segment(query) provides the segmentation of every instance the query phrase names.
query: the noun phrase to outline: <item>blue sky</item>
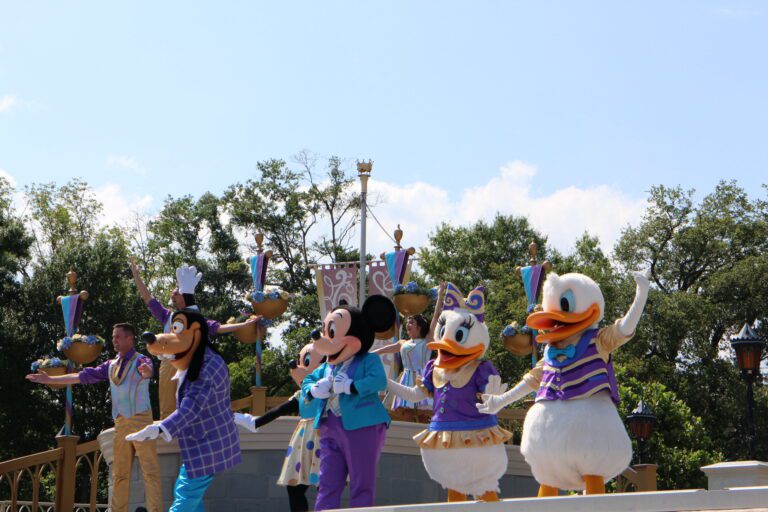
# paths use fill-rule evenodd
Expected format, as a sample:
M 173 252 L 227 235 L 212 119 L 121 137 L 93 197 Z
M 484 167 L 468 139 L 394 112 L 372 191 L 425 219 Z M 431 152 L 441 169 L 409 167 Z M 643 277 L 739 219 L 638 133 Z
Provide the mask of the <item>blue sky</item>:
M 349 158 L 372 158 L 382 200 L 380 219 L 386 224 L 405 223 L 418 243 L 439 220 L 473 221 L 500 212 L 528 214 L 564 248 L 584 228 L 611 240 L 621 227 L 638 219 L 647 188 L 660 183 L 709 191 L 719 179 L 734 178 L 754 193 L 768 173 L 768 108 L 768 8 L 763 2 L 693 1 L 659 2 L 396 2 L 20 2 L 0 1 L 0 170 L 21 185 L 81 177 L 93 185 L 113 208 L 157 208 L 166 195 L 218 193 L 230 184 L 253 177 L 257 160 L 287 158 L 303 148 Z M 415 212 L 402 213 L 402 204 L 410 202 Z

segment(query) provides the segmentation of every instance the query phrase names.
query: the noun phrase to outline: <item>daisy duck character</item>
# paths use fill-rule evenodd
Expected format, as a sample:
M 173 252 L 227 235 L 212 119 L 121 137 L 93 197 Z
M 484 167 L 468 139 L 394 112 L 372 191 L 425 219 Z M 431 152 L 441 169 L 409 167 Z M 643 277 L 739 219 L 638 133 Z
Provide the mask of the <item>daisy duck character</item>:
M 504 391 L 499 375 L 491 362 L 483 359 L 490 340 L 488 330 L 484 322 L 484 290 L 480 287 L 473 290 L 465 300 L 456 287 L 448 282 L 443 310 L 439 318 L 433 340 L 427 345 L 430 350 L 437 350 L 437 358 L 428 362 L 423 371 L 423 383 L 417 386 L 409 387 L 390 380 L 388 387 L 393 393 L 408 401 L 417 402 L 429 396 L 433 397 L 433 413 L 428 428 L 414 437 L 421 450 L 424 465 L 430 477 L 448 490 L 448 501 L 465 501 L 469 494 L 482 501 L 498 501 L 499 480 L 507 470 L 508 460 L 504 443 L 513 435 L 499 426 L 495 415 L 482 414 L 476 407 L 477 398 L 480 393 L 497 394 Z
M 294 512 L 301 512 L 309 510 L 306 494 L 309 485 L 317 486 L 319 481 L 320 458 L 318 454 L 320 449 L 318 431 L 314 426 L 315 417 L 322 400 L 308 400 L 305 392 L 301 389 L 302 383 L 307 376 L 325 362 L 326 357 L 322 355 L 314 347 L 312 342 L 301 348 L 298 359 L 289 361 L 290 375 L 300 389 L 289 400 L 258 417 L 247 414 L 235 413 L 235 423 L 254 433 L 261 427 L 281 416 L 298 413 L 300 417 L 290 441 L 277 484 L 287 488 L 290 510 Z M 321 333 L 316 330 L 312 332 L 313 339 L 320 339 Z
M 542 360 L 516 386 L 504 394 L 493 396 L 483 395 L 483 403 L 477 405 L 480 411 L 493 415 L 506 406 L 535 391 L 535 403 L 528 412 L 524 423 L 521 451 L 540 485 L 539 496 L 556 496 L 559 489 L 576 490 L 586 489 L 587 494 L 603 494 L 605 482 L 623 471 L 631 461 L 631 442 L 615 406 L 619 399 L 612 361 L 612 352 L 632 338 L 646 302 L 649 288 L 649 274 L 635 272 L 636 291 L 634 301 L 625 315 L 609 326 L 597 328 L 604 315 L 604 299 L 599 287 L 590 277 L 572 272 L 561 276 L 551 273 L 546 279 L 543 290 L 542 311 L 532 313 L 527 320 L 527 326 L 539 330 L 537 341 L 547 344 Z
M 397 312 L 391 300 L 381 295 L 372 295 L 364 303 L 361 309 L 347 305 L 339 306 L 329 313 L 324 320 L 322 336 L 314 342 L 314 349 L 328 359 L 303 380 L 302 391 L 310 401 L 318 401 L 314 424 L 320 435 L 320 471 L 315 511 L 340 508 L 342 493 L 349 477 L 350 492 L 349 507 L 366 507 L 374 505 L 376 472 L 390 418 L 378 395 L 386 388 L 387 381 L 385 370 L 378 356 L 368 352 L 374 341 L 374 332 L 382 332 L 394 325 Z
M 181 452 L 182 464 L 174 489 L 174 499 L 169 512 L 196 512 L 203 509 L 203 497 L 216 473 L 229 469 L 241 461 L 239 435 L 230 408 L 230 382 L 228 368 L 223 359 L 209 342 L 206 320 L 197 311 L 183 310 L 173 314 L 170 333 L 159 334 L 145 333 L 142 337 L 152 355 L 169 360 L 176 370 L 174 378 L 178 380 L 176 395 L 177 409 L 159 423 L 150 425 L 136 433 L 125 437 L 129 441 L 138 442 L 162 437 L 168 443 L 173 437 L 178 439 Z

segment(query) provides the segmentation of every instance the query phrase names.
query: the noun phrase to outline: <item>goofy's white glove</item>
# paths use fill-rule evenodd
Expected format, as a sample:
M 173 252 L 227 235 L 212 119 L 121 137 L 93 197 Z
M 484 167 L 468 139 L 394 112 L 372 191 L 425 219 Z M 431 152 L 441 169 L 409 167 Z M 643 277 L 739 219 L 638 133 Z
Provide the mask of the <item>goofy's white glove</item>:
M 534 391 L 530 385 L 524 381 L 519 382 L 515 387 L 503 393 L 503 389 L 506 389 L 506 385 L 500 385 L 500 377 L 496 376 L 491 376 L 486 387 L 486 392 L 481 395 L 482 403 L 477 403 L 476 406 L 479 412 L 487 414 L 495 414 L 508 405 L 519 400 Z M 492 381 L 498 379 L 498 381 L 491 385 Z M 499 393 L 493 393 L 493 391 L 502 391 Z
M 619 331 L 626 336 L 632 336 L 634 333 L 644 309 L 647 300 L 650 283 L 650 269 L 645 272 L 631 272 L 636 283 L 636 291 L 634 300 L 624 317 L 619 320 L 618 327 Z
M 411 387 L 404 385 L 392 380 L 388 380 L 387 389 L 399 398 L 408 402 L 417 403 L 429 397 L 428 393 L 424 387 L 418 386 Z
M 176 275 L 179 292 L 183 294 L 194 294 L 196 287 L 202 278 L 202 273 L 198 272 L 197 271 L 196 267 L 185 264 L 176 270 Z
M 313 398 L 322 399 L 326 399 L 330 397 L 333 385 L 333 381 L 328 377 L 319 380 L 310 388 L 310 392 Z
M 154 440 L 161 436 L 166 442 L 170 442 L 172 440 L 172 436 L 159 424 L 153 424 L 147 426 L 140 430 L 132 434 L 126 436 L 126 441 L 134 442 L 138 442 L 150 440 Z
M 351 394 L 351 388 L 353 381 L 346 373 L 341 372 L 335 376 L 333 382 L 333 391 L 336 395 L 345 394 Z
M 251 414 L 234 413 L 234 420 L 235 424 L 242 427 L 252 433 L 255 433 L 259 431 L 255 426 L 255 422 L 258 417 L 250 415 Z

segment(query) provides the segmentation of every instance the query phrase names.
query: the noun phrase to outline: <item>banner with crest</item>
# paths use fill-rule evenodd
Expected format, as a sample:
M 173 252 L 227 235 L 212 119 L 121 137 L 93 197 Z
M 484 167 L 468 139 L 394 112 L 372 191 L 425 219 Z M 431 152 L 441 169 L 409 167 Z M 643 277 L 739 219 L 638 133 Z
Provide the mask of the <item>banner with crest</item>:
M 346 301 L 346 303 L 353 306 L 357 306 L 357 284 L 358 270 L 356 262 L 347 264 L 340 264 L 318 265 L 315 269 L 317 289 L 320 308 L 320 316 L 323 320 L 328 312 L 332 311 L 342 301 Z

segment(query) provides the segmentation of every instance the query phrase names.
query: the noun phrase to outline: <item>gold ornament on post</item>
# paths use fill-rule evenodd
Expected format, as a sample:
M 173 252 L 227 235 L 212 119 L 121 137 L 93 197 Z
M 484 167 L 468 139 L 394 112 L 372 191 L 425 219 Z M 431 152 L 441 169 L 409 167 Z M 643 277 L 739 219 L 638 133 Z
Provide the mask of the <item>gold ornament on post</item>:
M 526 287 L 526 294 L 530 293 L 533 296 L 528 296 L 529 308 L 529 313 L 542 309 L 537 303 L 539 291 L 539 286 L 543 281 L 543 274 L 553 269 L 550 261 L 544 261 L 541 265 L 537 265 L 537 256 L 538 246 L 533 240 L 529 246 L 529 265 L 525 267 L 516 267 L 515 272 L 523 279 L 524 284 L 529 283 Z M 521 326 L 517 321 L 513 321 L 502 330 L 502 338 L 506 349 L 513 354 L 519 356 L 527 356 L 533 352 L 534 344 L 534 338 L 533 331 L 523 322 Z
M 411 283 L 406 283 L 406 267 L 401 269 L 404 283 L 393 283 L 396 289 L 393 297 L 393 301 L 400 314 L 406 317 L 423 313 L 427 308 L 431 297 L 421 289 L 417 287 L 415 282 Z M 403 232 L 399 224 L 394 232 L 395 246 L 395 252 L 403 250 L 401 243 Z M 405 252 L 408 258 L 414 255 L 416 251 L 414 247 L 409 247 Z M 380 255 L 381 259 L 386 259 L 386 253 Z M 407 267 L 407 263 L 403 264 Z
M 96 360 L 102 352 L 104 341 L 101 337 L 92 335 L 88 336 L 83 336 L 82 334 L 74 333 L 68 337 L 67 344 L 63 340 L 59 342 L 59 347 L 65 354 L 68 359 L 74 363 L 82 365 L 88 364 Z M 70 271 L 66 274 L 69 285 L 68 296 L 58 296 L 56 301 L 60 306 L 65 298 L 77 295 L 79 302 L 83 302 L 89 299 L 89 294 L 86 290 L 77 291 L 76 287 L 77 273 L 70 267 Z M 75 322 L 75 324 L 79 321 L 79 317 Z M 74 328 L 76 331 L 76 324 Z

